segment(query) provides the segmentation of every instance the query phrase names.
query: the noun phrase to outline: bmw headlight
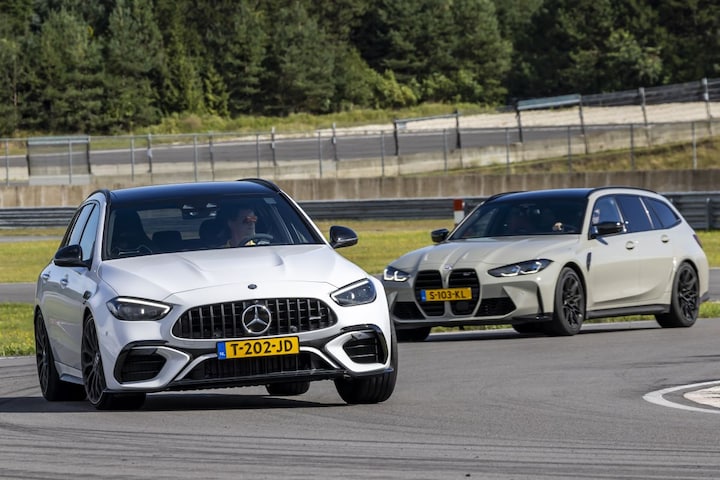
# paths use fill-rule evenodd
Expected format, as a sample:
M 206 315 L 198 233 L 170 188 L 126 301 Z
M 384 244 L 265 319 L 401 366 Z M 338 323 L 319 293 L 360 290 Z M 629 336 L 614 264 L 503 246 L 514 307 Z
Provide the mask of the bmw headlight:
M 369 279 L 365 279 L 358 282 L 354 283 L 342 288 L 331 294 L 331 298 L 337 303 L 342 306 L 362 305 L 373 302 L 376 298 L 376 291 L 373 283 Z
M 106 303 L 107 309 L 117 318 L 121 320 L 134 321 L 148 321 L 159 320 L 166 316 L 171 309 L 170 305 L 152 301 L 123 297 L 116 297 Z
M 388 281 L 401 282 L 405 282 L 410 278 L 410 274 L 406 272 L 391 266 L 389 266 L 384 269 L 383 276 L 383 280 Z
M 507 265 L 489 270 L 488 273 L 495 277 L 511 277 L 521 275 L 526 275 L 538 273 L 544 269 L 552 263 L 552 260 L 544 259 L 536 259 Z

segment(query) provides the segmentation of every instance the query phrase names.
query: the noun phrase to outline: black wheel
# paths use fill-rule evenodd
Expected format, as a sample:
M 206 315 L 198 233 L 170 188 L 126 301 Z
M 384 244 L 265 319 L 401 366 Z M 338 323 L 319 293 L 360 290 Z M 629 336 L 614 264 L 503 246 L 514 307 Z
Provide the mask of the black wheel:
M 81 367 L 86 394 L 89 401 L 97 410 L 120 409 L 126 409 L 130 410 L 140 408 L 145 401 L 146 393 L 115 394 L 107 392 L 107 388 L 100 351 L 96 328 L 92 317 L 88 316 L 84 323 L 81 347 Z
M 560 273 L 556 287 L 554 303 L 554 309 L 553 320 L 547 324 L 547 333 L 560 336 L 569 336 L 577 334 L 580 330 L 585 317 L 585 297 L 584 288 L 580 279 L 576 272 L 572 268 L 565 267 Z
M 309 390 L 310 382 L 305 381 L 303 382 L 298 382 L 276 383 L 266 385 L 266 390 L 270 395 L 279 396 L 294 396 L 304 394 Z
M 394 327 L 391 326 L 391 339 L 390 346 L 391 350 L 390 363 L 391 372 L 371 376 L 347 379 L 344 378 L 335 380 L 335 385 L 338 393 L 343 400 L 349 404 L 372 404 L 382 402 L 388 399 L 392 394 L 395 387 L 397 375 L 398 360 L 397 337 L 395 333 Z
M 678 269 L 674 278 L 672 290 L 670 309 L 668 313 L 656 315 L 656 320 L 660 326 L 666 328 L 689 327 L 695 323 L 699 312 L 699 280 L 696 272 L 688 263 L 683 263 Z
M 419 327 L 421 328 L 403 329 L 397 330 L 397 337 L 398 341 L 405 342 L 420 342 L 425 340 L 429 336 L 432 327 Z
M 43 397 L 49 401 L 76 401 L 85 399 L 85 391 L 82 385 L 65 382 L 60 380 L 59 375 L 55 366 L 54 359 L 44 319 L 39 309 L 35 314 L 34 323 L 34 331 L 36 351 L 36 359 L 39 383 Z

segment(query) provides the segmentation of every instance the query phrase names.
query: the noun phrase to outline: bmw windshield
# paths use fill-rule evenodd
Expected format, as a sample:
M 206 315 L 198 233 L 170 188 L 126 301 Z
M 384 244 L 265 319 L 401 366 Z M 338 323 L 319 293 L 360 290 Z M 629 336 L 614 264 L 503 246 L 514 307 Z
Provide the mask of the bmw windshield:
M 579 233 L 582 228 L 587 202 L 586 198 L 556 198 L 550 197 L 538 198 L 518 197 L 509 199 L 499 199 L 487 202 L 475 210 L 452 234 L 449 239 L 456 240 L 491 237 L 512 236 L 574 234 Z

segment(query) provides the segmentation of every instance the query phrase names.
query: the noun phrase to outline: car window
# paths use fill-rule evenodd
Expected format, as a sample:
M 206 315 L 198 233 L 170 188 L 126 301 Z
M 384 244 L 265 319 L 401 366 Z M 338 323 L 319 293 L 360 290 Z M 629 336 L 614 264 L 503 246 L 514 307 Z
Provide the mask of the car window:
M 666 203 L 658 199 L 647 197 L 643 197 L 642 200 L 646 205 L 652 221 L 654 229 L 663 229 L 670 228 L 680 223 L 681 219 L 671 207 Z
M 94 207 L 94 204 L 86 204 L 80 208 L 76 214 L 69 232 L 66 234 L 61 246 L 75 245 L 80 244 L 80 240 L 81 238 L 88 219 Z
M 92 257 L 98 228 L 100 221 L 100 210 L 97 205 L 93 205 L 93 207 L 88 218 L 88 220 L 83 230 L 79 243 L 82 249 L 83 261 L 89 261 Z
M 591 217 L 591 226 L 600 223 L 622 223 L 622 218 L 619 211 L 615 197 L 611 196 L 605 196 L 598 199 L 594 204 Z
M 547 235 L 573 233 L 580 233 L 586 202 L 585 198 L 577 199 L 546 197 L 531 198 L 525 197 L 519 197 L 510 199 L 501 199 L 483 204 L 470 215 L 451 236 L 452 240 L 502 236 Z
M 291 245 L 324 242 L 302 217 L 283 197 L 270 195 L 257 196 L 235 196 L 186 198 L 178 200 L 165 200 L 134 205 L 113 205 L 108 220 L 104 254 L 110 258 L 220 248 L 231 246 L 232 229 L 247 223 L 252 222 L 253 238 L 244 245 Z
M 618 195 L 617 200 L 625 221 L 628 232 L 638 232 L 652 230 L 652 225 L 646 209 L 639 196 L 631 195 Z

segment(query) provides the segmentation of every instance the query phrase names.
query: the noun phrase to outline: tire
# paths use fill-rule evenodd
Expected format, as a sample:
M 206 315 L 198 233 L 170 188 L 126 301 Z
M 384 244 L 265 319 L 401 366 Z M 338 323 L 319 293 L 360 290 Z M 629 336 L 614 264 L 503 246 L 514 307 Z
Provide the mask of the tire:
M 335 385 L 338 393 L 343 400 L 349 404 L 372 404 L 382 402 L 388 399 L 392 394 L 394 390 L 397 376 L 398 360 L 397 338 L 394 327 L 391 325 L 391 355 L 390 366 L 393 372 L 388 372 L 377 375 L 371 376 L 347 379 L 344 378 L 335 380 Z
M 656 314 L 656 320 L 661 327 L 666 328 L 691 327 L 696 322 L 699 311 L 699 280 L 696 271 L 687 263 L 682 263 L 678 269 L 674 277 L 671 297 L 670 309 L 668 313 L 660 314 Z
M 558 279 L 555 292 L 553 320 L 547 324 L 547 333 L 558 336 L 571 336 L 577 334 L 580 330 L 585 317 L 585 294 L 583 285 L 579 276 L 573 269 L 566 267 L 562 269 Z
M 309 390 L 310 382 L 305 381 L 303 382 L 298 382 L 276 383 L 266 385 L 266 389 L 269 395 L 278 396 L 294 396 L 304 394 Z
M 99 410 L 121 409 L 134 410 L 142 406 L 146 397 L 145 393 L 114 394 L 107 392 L 107 387 L 95 324 L 92 316 L 88 316 L 84 322 L 81 346 L 81 369 L 87 398 L 94 407 Z
M 406 329 L 402 329 L 397 331 L 397 340 L 401 342 L 421 342 L 425 340 L 429 335 L 432 327 L 419 327 L 421 328 Z
M 36 359 L 39 383 L 43 397 L 49 401 L 77 401 L 84 400 L 86 396 L 84 387 L 81 385 L 65 382 L 60 379 L 56 368 L 49 338 L 42 313 L 38 310 L 35 315 L 34 322 L 34 332 L 36 352 Z

